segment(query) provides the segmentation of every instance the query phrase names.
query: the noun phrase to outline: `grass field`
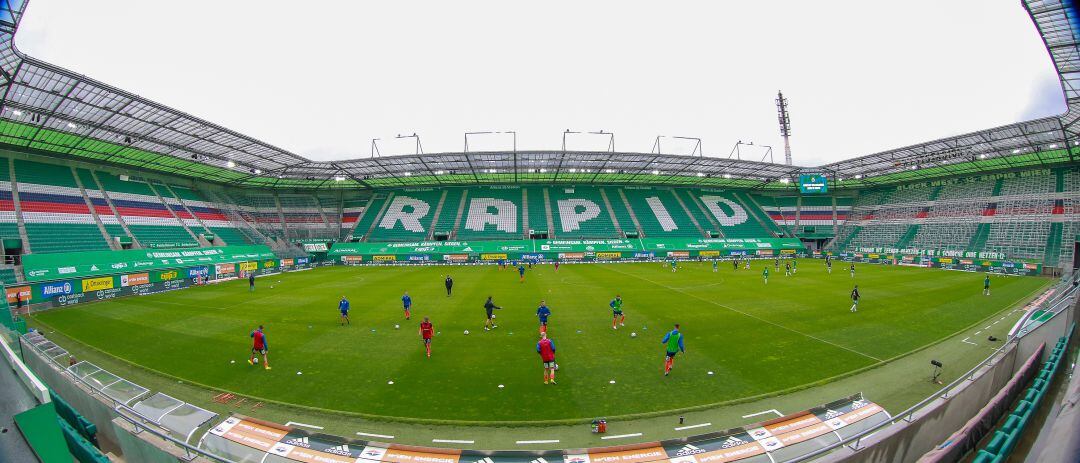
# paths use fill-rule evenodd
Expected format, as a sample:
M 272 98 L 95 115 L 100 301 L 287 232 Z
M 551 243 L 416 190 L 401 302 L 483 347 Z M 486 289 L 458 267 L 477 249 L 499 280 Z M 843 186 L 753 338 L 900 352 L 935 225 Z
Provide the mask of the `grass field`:
M 786 277 L 774 271 L 767 286 L 762 283 L 760 261 L 749 272 L 722 265 L 716 274 L 707 263 L 684 263 L 677 274 L 656 264 L 565 265 L 556 273 L 550 265 L 528 270 L 526 283 L 518 283 L 516 272 L 489 267 L 335 267 L 261 278 L 254 294 L 240 281 L 153 296 L 126 298 L 37 314 L 34 321 L 124 360 L 194 383 L 263 399 L 365 415 L 440 421 L 542 421 L 644 414 L 743 399 L 804 386 L 878 364 L 937 341 L 1022 300 L 1048 282 L 1042 278 L 993 277 L 993 296 L 981 296 L 982 274 L 858 264 L 854 281 L 839 264 L 830 276 L 820 261 L 802 260 L 797 276 Z M 549 331 L 558 346 L 559 385 L 544 385 L 535 345 L 537 329 L 535 306 L 545 298 L 553 312 Z M 688 344 L 671 377 L 663 377 L 661 335 L 678 321 Z M 272 370 L 250 367 L 244 359 L 250 348 L 249 332 L 259 323 L 267 325 Z M 437 332 L 432 359 L 426 358 L 416 330 L 419 316 L 432 316 Z M 618 292 L 624 298 L 628 326 L 613 332 L 607 302 Z M 504 310 L 498 312 L 499 329 L 484 333 L 482 303 L 489 293 Z M 344 294 L 352 301 L 352 326 L 338 326 L 336 301 Z M 413 321 L 404 322 L 399 297 L 407 289 L 414 299 Z M 863 297 L 858 314 L 848 312 L 850 287 L 857 282 Z M 456 282 L 454 297 L 446 298 L 441 279 L 450 270 Z

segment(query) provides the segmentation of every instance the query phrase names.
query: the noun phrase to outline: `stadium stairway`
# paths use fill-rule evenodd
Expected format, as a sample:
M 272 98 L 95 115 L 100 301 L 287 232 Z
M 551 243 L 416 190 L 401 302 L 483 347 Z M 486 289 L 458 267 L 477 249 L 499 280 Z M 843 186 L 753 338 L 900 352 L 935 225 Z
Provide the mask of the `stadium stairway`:
M 465 212 L 467 206 L 467 202 L 469 198 L 469 189 L 463 189 L 462 194 L 455 217 L 454 221 L 451 227 L 451 231 L 450 236 L 452 239 L 456 239 L 458 233 L 459 225 Z
M 32 249 L 26 229 L 21 208 L 18 187 L 18 183 L 15 179 L 14 163 L 12 159 L 8 159 L 7 180 L 11 190 L 12 207 L 14 212 L 18 232 L 22 245 L 22 252 L 25 254 L 31 253 Z
M 597 188 L 597 189 L 607 211 L 608 211 L 609 217 L 615 230 L 619 237 L 625 237 L 624 229 L 621 226 L 611 202 L 604 188 Z
M 72 176 L 79 189 L 84 201 L 88 209 L 91 213 L 93 219 L 99 230 L 109 246 L 113 250 L 120 250 L 122 246 L 116 240 L 112 238 L 101 218 L 97 210 L 97 206 L 88 194 L 86 189 L 75 167 L 71 165 Z
M 897 249 L 904 249 L 909 246 L 919 231 L 920 225 L 916 224 L 911 224 L 907 229 L 901 237 L 895 244 L 894 247 Z
M 165 183 L 159 183 L 155 188 L 169 203 L 174 212 L 189 229 L 198 234 L 201 239 L 200 243 L 205 242 L 209 246 L 222 246 L 229 244 L 224 238 L 214 234 L 202 219 L 192 211 L 190 207 L 177 195 L 176 191 L 169 185 Z M 212 234 L 216 237 L 213 243 L 207 242 L 203 234 Z M 243 244 L 240 240 L 236 244 Z
M 429 240 L 433 239 L 435 231 L 444 207 L 447 202 L 447 197 L 450 190 L 448 189 L 444 189 L 441 194 L 437 205 L 436 205 L 434 213 L 432 217 L 430 226 L 428 228 L 425 238 Z M 458 189 L 454 189 L 455 193 Z
M 671 237 L 702 237 L 703 233 L 698 226 L 691 222 L 686 212 L 674 199 L 670 190 L 660 188 L 642 187 L 624 187 L 619 190 L 625 195 L 632 216 L 636 218 L 644 237 L 654 238 Z
M 387 194 L 375 192 L 368 200 L 360 212 L 353 228 L 347 236 L 352 240 L 363 240 L 368 230 L 385 204 L 388 198 Z M 358 236 L 357 232 L 361 232 Z
M 165 207 L 165 208 L 189 235 L 193 239 L 202 247 L 208 247 L 212 245 L 202 237 L 206 230 L 197 228 L 193 230 L 192 226 L 201 227 L 186 211 L 182 212 L 185 216 L 177 212 L 178 205 L 174 197 L 164 197 L 152 183 L 148 182 L 146 184 L 149 189 Z M 196 233 L 197 229 L 200 232 Z
M 547 225 L 547 229 L 550 234 L 550 238 L 556 238 L 553 215 L 550 197 L 548 188 L 543 188 L 543 195 L 544 217 Z
M 106 172 L 93 171 L 103 192 L 113 204 L 115 210 L 122 218 L 127 228 L 143 247 L 156 248 L 171 248 L 198 247 L 199 243 L 195 236 L 179 219 L 147 183 L 136 179 L 125 179 Z
M 84 191 L 94 205 L 95 212 L 106 229 L 107 235 L 112 239 L 116 237 L 126 237 L 131 239 L 131 248 L 136 249 L 143 247 L 137 238 L 131 233 L 125 220 L 119 213 L 105 190 L 101 188 L 98 178 L 93 171 L 76 167 L 76 175 L 84 186 Z
M 371 235 L 389 206 L 390 206 L 396 193 L 392 191 L 387 193 L 377 211 L 372 208 L 366 209 L 364 215 L 358 223 L 357 228 L 359 230 L 363 230 L 361 241 L 369 241 Z M 369 211 L 375 211 L 375 215 L 371 215 L 370 221 L 367 220 Z
M 440 208 L 438 217 L 433 220 L 432 233 L 444 233 L 449 237 L 453 237 L 455 232 L 455 226 L 459 221 L 461 212 L 464 208 L 468 190 L 463 188 L 447 189 L 447 196 L 442 207 Z
M 631 229 L 637 232 L 639 237 L 644 237 L 644 231 L 640 224 L 630 205 L 629 201 L 624 191 L 616 186 L 615 190 L 618 195 L 616 201 L 614 202 L 615 206 L 614 210 L 618 219 L 622 224 L 623 230 Z
M 713 215 L 709 213 L 697 194 L 690 190 L 684 189 L 673 189 L 672 192 L 680 204 L 705 237 L 712 237 L 711 233 L 717 233 L 721 239 L 724 235 L 719 224 Z
M 736 200 L 740 202 L 750 215 L 767 235 L 762 235 L 769 237 L 778 237 L 782 231 L 776 223 L 768 218 L 761 207 L 749 194 L 737 192 L 733 194 Z

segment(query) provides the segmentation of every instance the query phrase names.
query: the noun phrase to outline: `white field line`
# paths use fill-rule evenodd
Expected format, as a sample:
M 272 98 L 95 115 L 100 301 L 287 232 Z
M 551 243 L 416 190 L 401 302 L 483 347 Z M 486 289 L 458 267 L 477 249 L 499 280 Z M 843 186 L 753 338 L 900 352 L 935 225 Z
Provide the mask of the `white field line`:
M 324 429 L 324 427 L 315 425 L 308 424 L 297 422 L 290 421 L 286 423 L 286 426 L 300 426 L 315 429 L 320 429 L 318 430 Z
M 963 342 L 972 345 L 977 345 L 976 343 L 969 341 L 970 337 L 968 337 L 961 341 Z
M 445 439 L 433 439 L 432 442 L 435 443 L 442 443 L 465 444 L 472 444 L 476 442 L 472 440 L 467 440 Z
M 776 409 L 769 409 L 771 410 L 767 410 L 760 412 L 742 416 L 742 418 L 747 418 L 773 413 L 777 415 L 782 417 L 783 415 L 781 412 Z
M 549 444 L 558 443 L 561 441 L 558 439 L 553 439 L 549 440 L 524 440 L 516 441 L 516 444 L 520 445 L 539 444 Z
M 373 437 L 387 439 L 394 439 L 395 437 L 396 436 L 390 435 L 377 434 L 361 432 L 357 432 L 354 434 L 361 436 Z
M 637 437 L 642 436 L 642 433 L 630 433 L 632 434 L 627 434 L 607 436 L 601 437 L 602 440 L 620 439 L 622 438 Z
M 674 430 L 679 431 L 690 429 L 693 429 L 703 427 L 711 426 L 712 423 L 700 423 L 702 424 L 689 425 L 685 426 L 675 427 Z

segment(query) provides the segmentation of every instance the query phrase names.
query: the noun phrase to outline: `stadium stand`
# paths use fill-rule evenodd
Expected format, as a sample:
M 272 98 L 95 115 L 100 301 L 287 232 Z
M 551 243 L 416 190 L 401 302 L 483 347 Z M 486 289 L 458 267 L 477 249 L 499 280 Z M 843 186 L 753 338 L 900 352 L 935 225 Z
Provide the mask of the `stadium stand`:
M 607 197 L 619 227 L 623 231 L 624 235 L 629 232 L 641 234 L 641 231 L 637 225 L 637 222 L 631 213 L 625 196 L 621 188 L 607 186 L 600 189 L 602 193 Z
M 610 238 L 618 236 L 618 232 L 611 220 L 611 215 L 597 187 L 589 186 L 558 186 L 548 188 L 552 209 L 555 214 L 555 233 L 558 238 L 578 239 L 585 238 Z M 530 228 L 536 228 L 530 218 Z M 530 215 L 535 215 L 530 204 Z
M 386 205 L 388 205 L 388 201 L 392 193 L 382 192 L 375 192 L 368 200 L 357 219 L 356 224 L 349 236 L 353 239 L 366 239 L 368 233 L 375 225 L 376 221 Z
M 458 210 L 463 196 L 465 193 L 465 189 L 459 188 L 444 188 L 445 196 L 441 198 L 437 207 L 431 223 L 427 237 L 429 239 L 434 238 L 435 233 L 443 233 L 449 236 L 452 232 L 454 223 L 456 223 Z
M 644 237 L 702 237 L 703 233 L 694 224 L 676 200 L 670 189 L 662 188 L 638 187 L 623 187 L 621 189 L 641 227 Z
M 530 188 L 523 188 L 523 193 L 526 199 L 523 203 L 527 209 L 527 213 L 522 212 L 521 217 L 527 221 L 527 227 L 523 227 L 526 234 L 529 230 L 538 231 L 547 231 L 550 236 L 562 236 L 561 230 L 557 216 L 556 206 L 549 201 L 552 197 L 553 192 L 549 189 L 544 187 L 534 187 Z M 551 221 L 549 222 L 548 210 L 551 212 Z M 574 232 L 572 232 L 566 236 L 571 238 Z
M 370 198 L 347 198 L 342 201 L 342 211 L 340 223 L 340 239 L 347 241 L 353 229 L 355 229 L 359 218 L 365 209 L 365 205 L 369 202 Z
M 463 240 L 476 239 L 517 239 L 523 236 L 520 217 L 522 212 L 522 188 L 517 186 L 485 186 L 471 188 L 463 216 L 457 227 L 456 237 Z
M 171 191 L 179 204 L 191 215 L 211 234 L 220 239 L 216 244 L 238 245 L 249 244 L 255 244 L 255 240 L 233 224 L 221 209 L 207 201 L 194 190 L 182 186 L 168 185 L 167 190 Z
M 294 241 L 315 239 L 322 240 L 333 240 L 339 233 L 325 215 L 315 196 L 305 194 L 281 193 L 274 196 L 278 205 L 278 209 L 285 225 L 285 235 Z
M 108 201 L 112 203 L 118 215 L 121 216 L 126 227 L 138 241 L 142 247 L 155 248 L 169 248 L 196 247 L 200 245 L 194 236 L 163 202 L 161 198 L 151 189 L 148 183 L 132 179 L 125 180 L 113 174 L 104 172 L 93 172 Z
M 372 232 L 367 238 L 367 241 L 401 241 L 426 239 L 430 234 L 433 221 L 446 193 L 446 189 L 420 188 L 400 190 L 396 191 Z
M 15 177 L 19 184 L 19 197 L 22 215 L 32 252 L 41 253 L 105 250 L 109 250 L 110 246 L 97 223 L 70 169 L 66 167 L 17 159 L 14 162 Z

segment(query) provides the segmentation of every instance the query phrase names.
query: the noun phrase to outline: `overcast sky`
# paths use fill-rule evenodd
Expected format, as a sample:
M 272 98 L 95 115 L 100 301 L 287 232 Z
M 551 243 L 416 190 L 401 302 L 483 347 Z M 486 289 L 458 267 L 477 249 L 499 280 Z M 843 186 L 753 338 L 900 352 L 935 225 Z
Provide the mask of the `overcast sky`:
M 464 131 L 517 131 L 518 149 L 558 149 L 564 130 L 614 132 L 618 151 L 649 151 L 657 135 L 701 137 L 706 155 L 726 157 L 738 140 L 774 146 L 777 163 L 783 157 L 774 101 L 778 88 L 790 99 L 794 164 L 811 166 L 985 128 L 1061 113 L 1065 106 L 1052 64 L 1031 20 L 1017 0 L 873 2 L 862 1 L 664 2 L 599 1 L 579 2 L 261 1 L 31 0 L 15 41 L 21 51 L 316 160 L 367 157 L 374 137 L 384 155 L 412 153 L 412 141 L 392 140 L 398 134 L 419 133 L 425 152 L 462 151 Z M 509 137 L 470 137 L 471 149 L 510 149 Z M 567 149 L 605 149 L 608 140 L 579 135 L 569 140 Z M 690 147 L 664 141 L 664 153 L 686 154 Z

